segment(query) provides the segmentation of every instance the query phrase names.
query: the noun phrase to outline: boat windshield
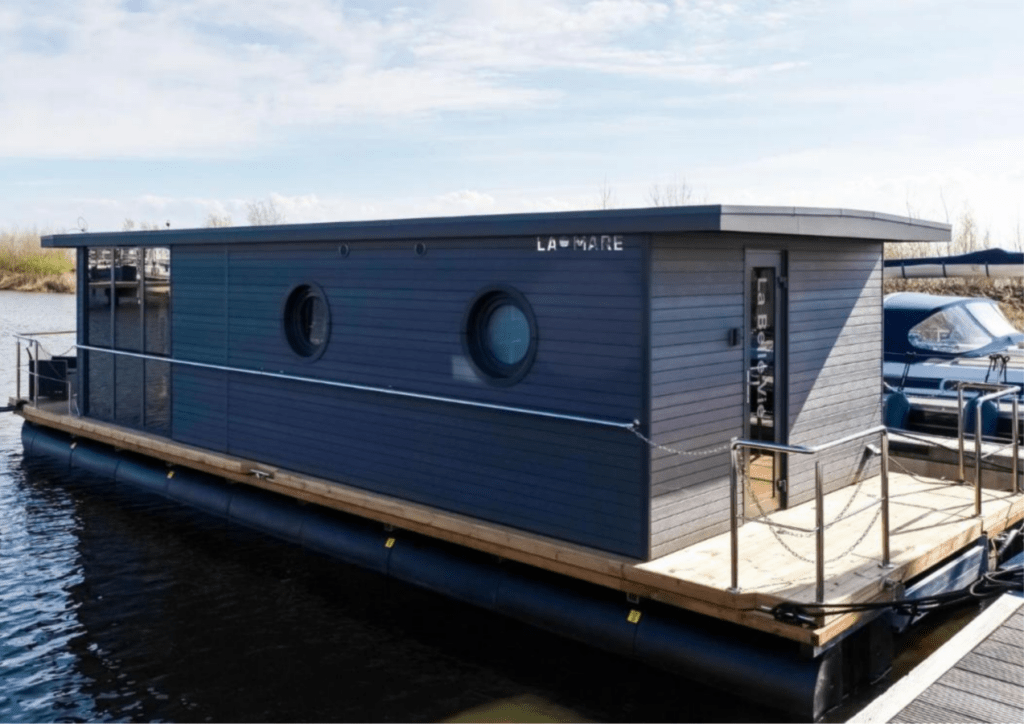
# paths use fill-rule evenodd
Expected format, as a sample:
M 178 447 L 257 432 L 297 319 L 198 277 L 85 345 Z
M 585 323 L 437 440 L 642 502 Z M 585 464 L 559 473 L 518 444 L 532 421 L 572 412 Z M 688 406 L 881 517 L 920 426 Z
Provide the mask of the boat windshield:
M 959 354 L 979 349 L 993 342 L 993 336 L 967 309 L 965 305 L 954 305 L 936 312 L 912 328 L 908 333 L 908 338 L 911 344 L 920 349 L 932 351 Z
M 1004 315 L 996 304 L 983 301 L 967 302 L 966 306 L 976 320 L 994 337 L 1000 337 L 1020 333 Z

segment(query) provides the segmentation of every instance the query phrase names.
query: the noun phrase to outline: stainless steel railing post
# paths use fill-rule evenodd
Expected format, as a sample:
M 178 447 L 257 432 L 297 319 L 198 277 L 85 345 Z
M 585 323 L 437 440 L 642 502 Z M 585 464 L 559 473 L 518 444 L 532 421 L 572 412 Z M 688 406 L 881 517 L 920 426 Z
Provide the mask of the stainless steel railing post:
M 888 438 L 887 429 L 883 424 L 815 447 L 806 447 L 733 438 L 730 445 L 730 518 L 731 580 L 732 586 L 729 590 L 734 593 L 739 591 L 738 582 L 738 523 L 743 513 L 738 508 L 738 472 L 739 468 L 738 453 L 742 450 L 759 450 L 789 454 L 814 455 L 843 444 L 877 433 L 882 434 L 883 522 L 883 565 L 889 565 L 888 494 Z M 814 529 L 800 529 L 784 526 L 803 532 L 815 532 L 817 536 L 816 545 L 816 596 L 818 602 L 824 602 L 824 570 L 825 566 L 824 543 L 824 502 L 823 465 L 816 459 L 815 470 L 816 525 Z
M 20 338 L 16 338 L 16 397 L 16 401 L 21 401 L 21 345 L 22 341 Z
M 889 507 L 889 440 L 887 430 L 882 430 L 881 435 L 881 503 L 882 563 L 882 567 L 887 568 L 891 567 L 890 556 L 890 530 Z
M 1011 426 L 1013 457 L 1011 470 L 1013 478 L 1011 489 L 1015 492 L 1022 492 L 1017 473 L 1019 462 L 1019 401 L 1018 397 L 1021 393 L 1021 387 L 1014 385 L 970 382 L 962 382 L 957 383 L 958 399 L 958 411 L 959 477 L 961 482 L 965 482 L 964 460 L 965 434 L 963 396 L 963 389 L 973 389 L 990 393 L 975 397 L 975 516 L 981 516 L 981 465 L 983 454 L 982 415 L 984 403 L 1012 395 Z
M 981 516 L 981 489 L 982 467 L 981 462 L 983 451 L 982 430 L 983 406 L 980 401 L 984 398 L 978 396 L 975 411 L 975 498 L 974 502 L 975 516 Z
M 38 339 L 34 340 L 35 357 L 35 372 L 32 380 L 34 383 L 32 387 L 32 403 L 34 407 L 38 408 L 39 387 L 39 373 L 40 369 L 39 360 L 39 349 L 40 347 Z
M 959 455 L 958 462 L 958 473 L 960 483 L 965 482 L 964 455 L 964 450 L 965 446 L 964 439 L 965 428 L 963 418 L 964 407 L 963 394 L 963 388 L 962 384 L 958 384 L 957 388 L 958 404 L 958 412 L 957 416 Z
M 824 519 L 823 472 L 820 460 L 815 460 L 815 467 L 816 524 L 816 602 L 820 603 L 824 601 Z
M 1012 410 L 1011 433 L 1013 437 L 1012 452 L 1012 467 L 1013 489 L 1016 494 L 1022 491 L 1018 473 L 1020 446 L 1020 439 L 1019 420 L 1020 412 L 1018 399 L 1015 395 L 1012 399 Z
M 737 438 L 733 438 L 730 448 L 730 540 L 731 562 L 731 585 L 730 592 L 739 593 L 738 578 L 738 465 L 736 460 L 737 452 L 735 445 Z

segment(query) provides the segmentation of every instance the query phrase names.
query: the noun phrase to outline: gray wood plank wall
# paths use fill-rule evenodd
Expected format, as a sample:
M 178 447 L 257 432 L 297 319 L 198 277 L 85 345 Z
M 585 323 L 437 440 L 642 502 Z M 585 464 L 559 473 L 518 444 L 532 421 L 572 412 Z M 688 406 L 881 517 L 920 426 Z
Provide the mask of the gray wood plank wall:
M 175 358 L 522 407 L 629 422 L 643 416 L 645 238 L 628 238 L 622 252 L 538 252 L 534 238 L 429 242 L 426 255 L 414 254 L 414 242 L 352 243 L 347 258 L 332 244 L 176 247 L 173 256 L 173 341 Z M 180 440 L 609 551 L 644 559 L 648 547 L 647 448 L 627 431 L 586 424 L 179 366 L 174 371 L 173 437 Z M 526 378 L 511 387 L 482 383 L 465 358 L 462 335 L 467 308 L 480 289 L 504 283 L 525 294 L 536 316 L 539 335 L 537 359 Z M 281 324 L 284 299 L 295 285 L 310 282 L 321 285 L 330 305 L 332 322 L 328 347 L 321 358 L 311 363 L 290 351 Z
M 719 235 L 704 234 L 676 238 L 657 238 L 652 246 L 651 303 L 651 434 L 656 443 L 687 452 L 726 445 L 742 429 L 743 389 L 743 345 L 729 346 L 729 329 L 743 327 L 744 254 L 741 244 L 726 241 Z M 679 455 L 651 447 L 651 557 L 658 557 L 728 529 L 729 452 L 697 457 Z
M 883 349 L 882 310 L 882 243 L 813 246 L 804 243 L 789 253 L 790 350 L 789 401 L 790 444 L 814 446 L 881 424 L 881 369 Z M 878 442 L 876 437 L 844 445 L 819 457 L 825 468 L 825 490 L 832 491 L 879 472 L 878 458 L 867 451 L 866 445 Z M 810 457 L 792 456 L 789 469 L 789 505 L 796 505 L 814 497 L 814 462 Z
M 651 297 L 651 429 L 654 442 L 680 450 L 693 451 L 721 446 L 743 433 L 744 389 L 744 347 L 728 345 L 729 329 L 744 327 L 744 247 L 785 250 L 788 254 L 789 298 L 789 442 L 813 446 L 880 423 L 881 327 L 881 243 L 822 241 L 707 234 L 656 238 L 652 246 Z M 726 451 L 698 458 L 651 448 L 651 556 L 658 557 L 728 530 L 729 457 Z M 877 459 L 864 457 L 868 441 L 848 445 L 824 455 L 827 491 L 852 483 L 856 474 L 869 475 L 877 473 Z M 813 461 L 793 456 L 789 470 L 789 505 L 799 504 L 813 496 Z

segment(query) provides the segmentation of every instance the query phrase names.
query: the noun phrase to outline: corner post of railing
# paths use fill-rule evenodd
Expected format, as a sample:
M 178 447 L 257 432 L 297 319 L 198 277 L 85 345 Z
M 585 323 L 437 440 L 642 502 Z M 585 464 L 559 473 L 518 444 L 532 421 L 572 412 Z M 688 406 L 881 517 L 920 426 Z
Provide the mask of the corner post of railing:
M 965 482 L 964 451 L 965 445 L 964 441 L 965 429 L 963 417 L 964 409 L 963 392 L 963 388 L 962 384 L 957 384 L 957 391 L 958 402 L 957 413 L 958 447 L 959 452 L 958 461 L 958 470 L 959 480 L 961 483 Z
M 34 344 L 34 348 L 35 370 L 32 389 L 32 406 L 38 408 L 39 386 L 40 376 L 39 378 L 40 371 L 39 356 L 40 344 L 38 338 L 33 340 Z
M 983 451 L 982 426 L 982 416 L 983 408 L 982 404 L 977 404 L 975 410 L 975 492 L 974 499 L 975 516 L 981 517 L 982 464 L 981 463 Z
M 1012 451 L 1012 469 L 1013 489 L 1015 493 L 1023 492 L 1018 475 L 1019 471 L 1020 437 L 1019 420 L 1020 413 L 1019 400 L 1020 389 L 1017 395 L 1012 396 L 1012 409 L 1011 432 L 1013 438 Z
M 815 466 L 816 525 L 816 602 L 824 603 L 824 566 L 825 562 L 824 547 L 824 506 L 822 462 L 816 459 Z
M 890 529 L 889 506 L 889 439 L 887 430 L 883 429 L 880 434 L 881 440 L 881 521 L 882 547 L 882 567 L 891 568 L 890 555 Z
M 16 347 L 16 401 L 21 401 L 21 349 L 22 339 L 15 337 Z
M 736 593 L 739 591 L 738 580 L 738 504 L 737 500 L 738 494 L 737 438 L 733 438 L 730 445 L 730 543 L 731 565 L 731 585 L 730 592 Z

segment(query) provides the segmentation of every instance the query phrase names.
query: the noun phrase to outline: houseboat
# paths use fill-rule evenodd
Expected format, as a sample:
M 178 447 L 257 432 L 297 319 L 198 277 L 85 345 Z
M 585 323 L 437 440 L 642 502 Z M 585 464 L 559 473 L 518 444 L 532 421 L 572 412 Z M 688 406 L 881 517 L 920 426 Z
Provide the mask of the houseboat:
M 906 475 L 889 468 L 881 379 L 883 360 L 882 282 L 884 243 L 949 241 L 949 225 L 864 211 L 792 207 L 695 206 L 687 207 L 47 236 L 44 247 L 77 249 L 77 347 L 57 385 L 31 382 L 15 394 L 26 452 L 58 457 L 121 485 L 131 483 L 398 578 L 681 673 L 806 719 L 816 719 L 857 686 L 886 672 L 892 657 L 892 637 L 884 609 L 829 609 L 904 599 L 924 580 L 932 592 L 971 581 L 988 562 L 988 540 L 1024 518 L 1019 482 L 997 489 Z M 56 374 L 41 336 L 18 342 L 27 377 Z

